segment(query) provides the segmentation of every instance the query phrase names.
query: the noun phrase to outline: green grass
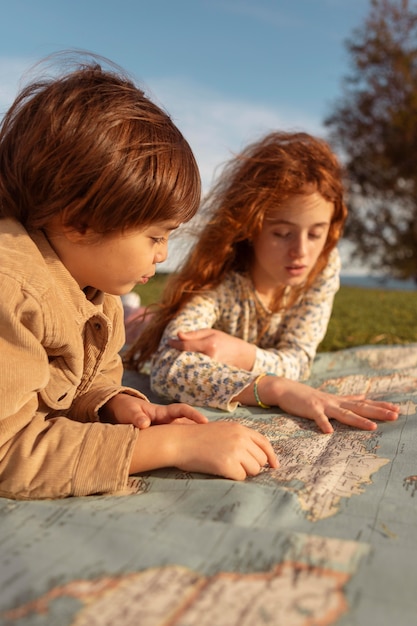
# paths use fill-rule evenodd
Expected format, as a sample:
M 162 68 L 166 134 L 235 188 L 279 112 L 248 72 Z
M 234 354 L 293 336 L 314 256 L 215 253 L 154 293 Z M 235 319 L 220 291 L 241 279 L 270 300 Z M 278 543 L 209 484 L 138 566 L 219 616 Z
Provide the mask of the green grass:
M 403 344 L 417 341 L 417 293 L 409 291 L 395 291 L 379 289 L 369 289 L 347 286 L 342 286 L 336 295 L 332 314 L 326 335 L 319 347 L 319 352 L 337 350 L 362 345 L 374 345 Z M 137 286 L 135 290 L 140 294 L 143 306 L 158 301 L 168 275 L 160 272 L 146 284 Z
M 336 295 L 332 314 L 326 335 L 318 351 L 332 351 L 360 345 L 397 344 L 403 344 L 417 341 L 417 292 L 373 289 L 346 286 L 342 286 Z
M 163 290 L 164 286 L 169 274 L 165 273 L 158 273 L 153 277 L 151 278 L 149 282 L 144 285 L 137 285 L 134 290 L 136 292 L 140 295 L 142 305 L 147 306 L 153 303 L 158 301 Z

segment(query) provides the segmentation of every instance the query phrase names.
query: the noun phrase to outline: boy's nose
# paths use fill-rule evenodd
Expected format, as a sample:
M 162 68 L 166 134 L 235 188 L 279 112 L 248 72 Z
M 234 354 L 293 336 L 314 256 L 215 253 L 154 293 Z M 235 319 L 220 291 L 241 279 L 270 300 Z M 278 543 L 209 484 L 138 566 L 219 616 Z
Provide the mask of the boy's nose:
M 167 258 L 168 254 L 168 248 L 167 244 L 163 244 L 155 255 L 154 263 L 160 263 L 164 262 Z

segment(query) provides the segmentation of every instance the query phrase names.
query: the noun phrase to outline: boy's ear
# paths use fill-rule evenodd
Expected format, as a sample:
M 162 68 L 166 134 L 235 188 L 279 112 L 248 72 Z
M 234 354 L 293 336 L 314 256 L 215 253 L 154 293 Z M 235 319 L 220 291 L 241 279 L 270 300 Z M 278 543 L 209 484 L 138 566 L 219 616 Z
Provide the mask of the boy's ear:
M 65 224 L 64 213 L 54 217 L 51 224 L 51 230 L 56 233 L 60 233 L 60 235 L 66 238 L 69 243 L 76 244 L 85 244 L 97 242 L 101 237 L 92 229 L 85 225 L 81 225 L 77 228 Z
M 68 241 L 74 244 L 79 244 L 84 243 L 92 236 L 88 229 L 82 232 L 72 227 L 66 226 L 62 226 L 62 233 Z
M 88 227 L 83 227 L 78 229 L 61 223 L 61 231 L 64 236 L 70 243 L 75 244 L 92 244 L 98 241 L 101 237 L 92 229 Z
M 53 235 L 63 237 L 72 243 L 82 243 L 85 239 L 86 233 L 81 230 L 76 229 L 72 226 L 69 226 L 64 223 L 64 216 L 61 214 L 55 216 L 52 218 L 47 230 Z

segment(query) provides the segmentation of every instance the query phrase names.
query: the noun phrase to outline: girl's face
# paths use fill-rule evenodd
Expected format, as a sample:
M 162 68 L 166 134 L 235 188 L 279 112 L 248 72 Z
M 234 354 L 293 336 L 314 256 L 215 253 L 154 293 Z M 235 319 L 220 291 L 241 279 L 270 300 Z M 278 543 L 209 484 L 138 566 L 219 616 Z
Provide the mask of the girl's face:
M 168 238 L 172 230 L 178 228 L 178 223 L 167 221 L 153 224 L 141 230 L 132 230 L 114 235 L 97 238 L 94 233 L 88 232 L 84 234 L 68 229 L 56 227 L 48 233 L 49 241 L 62 262 L 78 283 L 81 289 L 89 286 L 114 295 L 122 295 L 131 291 L 136 284 L 144 284 L 155 274 L 156 264 L 162 262 L 166 259 Z
M 316 191 L 308 192 L 308 187 L 306 193 L 294 195 L 283 203 L 281 207 L 274 212 L 269 213 L 265 219 L 260 233 L 253 241 L 254 260 L 251 270 L 251 274 L 256 290 L 267 299 L 272 298 L 273 292 L 277 286 L 296 286 L 304 282 L 315 265 L 321 253 L 326 242 L 334 207 L 333 203 L 326 200 Z

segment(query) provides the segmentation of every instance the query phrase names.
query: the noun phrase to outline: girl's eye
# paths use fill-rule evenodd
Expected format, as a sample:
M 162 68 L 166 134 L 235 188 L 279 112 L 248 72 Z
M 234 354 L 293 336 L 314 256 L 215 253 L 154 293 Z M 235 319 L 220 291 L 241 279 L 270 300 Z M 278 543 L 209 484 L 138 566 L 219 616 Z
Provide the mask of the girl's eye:
M 162 244 L 166 242 L 166 239 L 163 237 L 152 237 L 152 240 L 157 244 Z
M 309 234 L 310 239 L 316 240 L 322 238 L 323 234 L 324 233 L 316 233 L 314 232 Z
M 292 234 L 289 231 L 287 232 L 275 232 L 274 235 L 275 236 L 279 238 L 287 238 Z

